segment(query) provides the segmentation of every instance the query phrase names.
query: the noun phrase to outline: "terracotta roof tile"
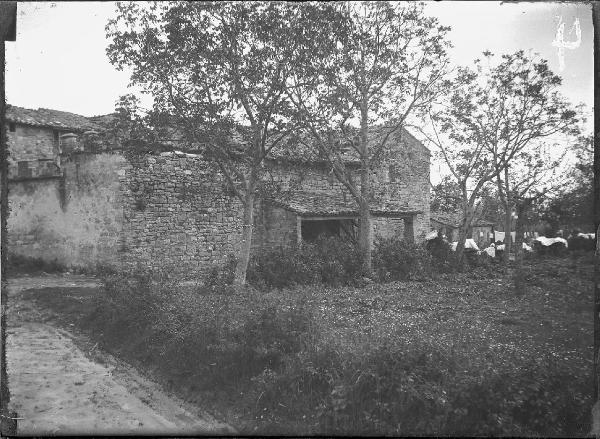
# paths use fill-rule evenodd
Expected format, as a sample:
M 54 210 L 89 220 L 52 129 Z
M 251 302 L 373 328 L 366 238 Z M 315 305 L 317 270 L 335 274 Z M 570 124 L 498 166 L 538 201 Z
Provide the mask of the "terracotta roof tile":
M 28 109 L 11 105 L 6 105 L 6 121 L 28 125 L 67 129 L 76 131 L 95 130 L 102 130 L 101 126 L 91 121 L 86 117 L 72 113 L 49 109 L 41 108 L 36 110 L 32 109 Z

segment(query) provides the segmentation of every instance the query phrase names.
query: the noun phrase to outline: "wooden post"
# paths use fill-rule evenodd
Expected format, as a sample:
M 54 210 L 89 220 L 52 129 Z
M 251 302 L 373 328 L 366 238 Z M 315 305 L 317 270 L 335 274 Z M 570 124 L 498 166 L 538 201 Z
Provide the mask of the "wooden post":
M 299 214 L 296 217 L 296 241 L 298 245 L 301 245 L 302 241 L 302 220 Z
M 598 244 L 600 237 L 600 180 L 598 177 L 600 174 L 600 148 L 598 148 L 600 140 L 600 136 L 598 128 L 600 125 L 600 114 L 596 111 L 594 115 L 595 128 L 594 143 L 596 146 L 594 149 L 594 173 L 596 177 L 594 181 L 594 220 L 596 232 L 596 244 L 594 278 L 594 360 L 593 365 L 594 387 L 594 396 L 596 410 L 592 412 L 593 416 L 594 434 L 600 434 L 600 418 L 598 397 L 600 392 L 600 245 Z M 592 2 L 592 8 L 594 28 L 594 59 L 596 70 L 600 68 L 600 5 L 596 2 Z M 594 100 L 596 109 L 600 104 L 599 78 L 595 74 L 594 81 Z
M 16 413 L 11 413 L 8 408 L 10 395 L 8 384 L 6 357 L 6 333 L 7 301 L 8 297 L 6 276 L 7 252 L 7 218 L 9 213 L 8 208 L 8 188 L 7 139 L 5 115 L 5 41 L 16 41 L 16 28 L 17 6 L 16 2 L 0 2 L 0 62 L 1 66 L 0 89 L 0 280 L 1 284 L 0 295 L 0 306 L 1 310 L 0 323 L 0 415 L 0 435 L 12 436 L 17 433 Z
M 414 216 L 410 216 L 412 217 L 405 217 L 404 220 L 404 240 L 413 244 L 416 240 L 414 222 Z

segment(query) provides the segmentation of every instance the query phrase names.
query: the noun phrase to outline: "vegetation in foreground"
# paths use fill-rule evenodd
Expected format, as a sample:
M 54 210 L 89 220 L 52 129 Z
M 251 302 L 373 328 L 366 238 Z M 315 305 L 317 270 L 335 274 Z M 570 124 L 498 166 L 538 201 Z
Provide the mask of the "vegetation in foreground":
M 183 286 L 165 274 L 134 271 L 127 273 L 105 272 L 102 290 L 57 289 L 53 294 L 28 293 L 41 304 L 55 309 L 106 348 L 156 376 L 187 399 L 208 404 L 242 432 L 262 434 L 508 435 L 585 435 L 590 431 L 592 347 L 592 256 L 588 254 L 528 259 L 519 275 L 519 289 L 514 288 L 512 267 L 432 276 L 422 279 L 352 286 L 299 285 L 285 288 L 235 289 L 224 285 L 228 277 L 215 273 L 209 285 Z

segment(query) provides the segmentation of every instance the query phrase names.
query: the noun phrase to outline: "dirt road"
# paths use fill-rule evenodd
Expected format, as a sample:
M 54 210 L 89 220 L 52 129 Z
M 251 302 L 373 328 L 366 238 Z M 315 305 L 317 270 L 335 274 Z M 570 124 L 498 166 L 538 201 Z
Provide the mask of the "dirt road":
M 7 347 L 8 376 L 11 395 L 10 406 L 18 415 L 18 435 L 32 435 L 121 434 L 126 435 L 233 434 L 234 430 L 193 406 L 165 393 L 158 385 L 142 377 L 132 367 L 86 343 L 80 336 L 54 326 L 42 310 L 38 309 L 29 301 L 23 299 L 21 294 L 25 289 L 52 286 L 94 286 L 94 279 L 82 276 L 15 277 L 9 281 L 9 309 Z

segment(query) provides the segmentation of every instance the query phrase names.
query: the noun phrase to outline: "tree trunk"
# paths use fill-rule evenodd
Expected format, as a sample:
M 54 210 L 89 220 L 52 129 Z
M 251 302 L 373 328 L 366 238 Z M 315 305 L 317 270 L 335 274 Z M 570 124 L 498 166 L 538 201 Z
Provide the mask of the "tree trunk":
M 362 266 L 363 274 L 368 277 L 372 275 L 372 253 L 371 249 L 372 241 L 372 233 L 371 220 L 368 201 L 361 204 L 359 211 L 360 226 L 359 231 L 359 247 L 362 258 Z
M 523 257 L 523 242 L 525 219 L 526 212 L 528 208 L 527 200 L 525 203 L 521 202 L 516 202 L 516 209 L 517 217 L 515 221 L 515 272 L 513 276 L 513 283 L 516 294 L 520 295 L 524 293 L 525 287 L 525 273 L 522 265 Z
M 459 231 L 458 240 L 456 250 L 456 263 L 458 267 L 462 261 L 464 256 L 464 247 L 467 237 L 468 231 L 470 227 L 474 215 L 473 211 L 473 207 L 466 202 L 466 207 L 463 207 L 463 218 Z
M 515 237 L 515 262 L 518 268 L 521 266 L 523 258 L 523 246 L 524 234 L 525 218 L 527 207 L 526 205 L 519 203 L 517 206 L 517 217 L 515 223 L 516 236 Z
M 509 262 L 509 255 L 512 245 L 511 233 L 512 213 L 512 207 L 509 202 L 505 207 L 505 219 L 504 223 L 505 235 L 504 241 L 505 247 L 503 257 L 504 262 Z
M 457 241 L 456 254 L 456 263 L 457 267 L 459 266 L 463 259 L 464 255 L 464 245 L 466 241 L 466 232 L 467 232 L 464 226 L 464 220 L 463 223 L 459 229 L 458 242 Z
M 242 237 L 236 264 L 234 280 L 234 285 L 238 286 L 246 284 L 246 275 L 250 257 L 252 238 L 254 215 L 254 196 L 253 189 L 248 189 L 245 197 L 243 214 Z
M 359 216 L 360 220 L 359 239 L 359 247 L 362 257 L 362 270 L 364 275 L 368 277 L 372 277 L 372 228 L 369 205 L 370 195 L 370 166 L 369 151 L 367 142 L 368 138 L 368 99 L 366 94 L 363 94 L 363 101 L 361 107 L 360 149 L 361 163 L 360 177 L 361 183 L 361 200 L 359 204 Z

